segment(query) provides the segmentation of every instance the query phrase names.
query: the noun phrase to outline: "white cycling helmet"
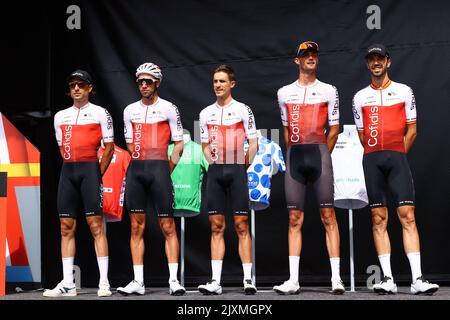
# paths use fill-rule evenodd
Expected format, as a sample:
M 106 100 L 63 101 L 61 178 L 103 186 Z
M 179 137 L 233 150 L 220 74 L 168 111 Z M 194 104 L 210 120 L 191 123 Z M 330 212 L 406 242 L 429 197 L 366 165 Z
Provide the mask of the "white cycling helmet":
M 163 77 L 161 70 L 156 64 L 150 63 L 143 63 L 137 68 L 136 73 L 136 77 L 143 73 L 149 74 L 153 76 L 161 82 Z

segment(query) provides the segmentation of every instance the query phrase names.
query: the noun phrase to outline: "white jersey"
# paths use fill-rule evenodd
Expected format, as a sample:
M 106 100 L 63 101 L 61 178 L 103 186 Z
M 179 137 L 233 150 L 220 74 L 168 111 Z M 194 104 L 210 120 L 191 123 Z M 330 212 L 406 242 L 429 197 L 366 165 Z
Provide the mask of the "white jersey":
M 80 108 L 73 106 L 58 112 L 54 118 L 54 126 L 58 145 L 63 148 L 63 158 L 65 162 L 83 162 L 98 161 L 97 154 L 102 138 L 105 143 L 109 143 L 114 141 L 114 137 L 113 122 L 111 116 L 108 111 L 104 108 L 89 102 L 84 106 Z
M 281 114 L 282 125 L 289 128 L 289 145 L 302 144 L 326 144 L 325 129 L 327 121 L 329 126 L 339 125 L 339 98 L 337 89 L 333 86 L 322 82 L 316 79 L 314 83 L 308 86 L 302 86 L 296 81 L 293 83 L 285 86 L 278 90 L 278 102 Z
M 183 138 L 183 129 L 180 116 L 178 109 L 175 105 L 168 101 L 158 97 L 155 103 L 148 106 L 143 104 L 141 100 L 127 106 L 124 111 L 124 127 L 125 139 L 127 144 L 133 144 L 133 152 L 131 156 L 133 160 L 168 160 L 167 151 L 170 141 L 181 141 Z
M 406 124 L 412 124 L 416 122 L 416 105 L 414 96 L 411 88 L 403 84 L 397 83 L 390 80 L 383 88 L 377 89 L 371 86 L 371 85 L 357 92 L 353 99 L 353 110 L 355 123 L 358 130 L 364 132 L 364 149 L 365 153 L 387 150 L 396 151 L 405 153 L 405 149 L 404 140 Z
M 267 208 L 270 204 L 271 182 L 272 175 L 276 174 L 278 171 L 282 172 L 286 171 L 286 167 L 282 151 L 279 145 L 259 134 L 258 143 L 259 149 L 247 171 L 250 204 L 250 208 L 256 210 L 262 210 Z
M 233 99 L 228 105 L 222 107 L 215 103 L 203 109 L 200 114 L 201 143 L 209 143 L 211 158 L 214 163 L 224 164 L 245 163 L 244 144 L 245 138 L 250 139 L 257 138 L 255 119 L 252 111 L 250 107 Z
M 352 209 L 358 209 L 364 207 L 368 204 L 368 199 L 366 190 L 362 160 L 364 151 L 362 146 L 355 126 L 345 125 L 344 130 L 338 137 L 337 142 L 331 155 L 333 167 L 334 185 L 334 205 L 339 208 Z

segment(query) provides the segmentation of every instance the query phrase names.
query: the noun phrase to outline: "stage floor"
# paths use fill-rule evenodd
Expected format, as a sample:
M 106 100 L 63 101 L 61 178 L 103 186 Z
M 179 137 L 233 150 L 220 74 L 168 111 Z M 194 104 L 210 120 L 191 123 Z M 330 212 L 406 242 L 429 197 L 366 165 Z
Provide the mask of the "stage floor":
M 168 295 L 168 288 L 157 288 L 147 287 L 145 295 L 141 296 L 132 295 L 130 296 L 123 296 L 116 292 L 115 288 L 112 289 L 113 293 L 112 297 L 100 298 L 96 296 L 96 288 L 80 288 L 76 297 L 47 298 L 42 295 L 43 289 L 39 290 L 9 293 L 1 298 L 0 296 L 0 301 L 11 300 L 117 300 L 176 300 L 180 301 L 187 300 L 205 300 L 216 301 L 237 300 L 243 303 L 247 300 L 252 301 L 259 300 L 263 301 L 278 300 L 375 300 L 450 300 L 450 287 L 441 287 L 438 292 L 431 296 L 425 295 L 413 295 L 409 293 L 409 287 L 399 287 L 397 295 L 378 295 L 366 288 L 358 287 L 355 292 L 348 291 L 343 295 L 333 295 L 329 293 L 330 288 L 322 287 L 302 287 L 302 291 L 297 295 L 279 295 L 271 290 L 271 288 L 258 288 L 258 293 L 252 296 L 248 296 L 243 293 L 243 289 L 239 287 L 223 287 L 223 295 L 209 296 L 202 295 L 194 288 L 188 288 L 186 295 L 177 297 Z

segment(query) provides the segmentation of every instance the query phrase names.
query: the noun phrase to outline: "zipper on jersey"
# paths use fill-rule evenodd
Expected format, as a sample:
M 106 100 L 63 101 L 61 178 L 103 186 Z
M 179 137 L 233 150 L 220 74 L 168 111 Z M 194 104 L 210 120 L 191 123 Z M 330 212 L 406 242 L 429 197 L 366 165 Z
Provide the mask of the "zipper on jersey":
M 148 110 L 149 106 L 146 106 L 146 111 L 144 120 L 144 124 L 146 124 Z
M 78 108 L 78 111 L 75 123 L 76 126 L 78 123 L 79 114 L 81 109 L 81 108 Z

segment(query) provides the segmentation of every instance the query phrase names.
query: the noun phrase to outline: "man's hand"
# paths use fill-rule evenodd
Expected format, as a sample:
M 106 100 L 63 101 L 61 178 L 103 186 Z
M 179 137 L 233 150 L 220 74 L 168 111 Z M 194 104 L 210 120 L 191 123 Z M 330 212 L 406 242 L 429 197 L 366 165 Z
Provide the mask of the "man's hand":
M 169 161 L 170 171 L 171 174 L 178 163 L 183 153 L 183 142 L 182 140 L 180 141 L 175 141 L 174 143 L 174 147 L 171 154 Z

